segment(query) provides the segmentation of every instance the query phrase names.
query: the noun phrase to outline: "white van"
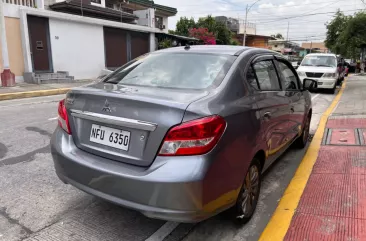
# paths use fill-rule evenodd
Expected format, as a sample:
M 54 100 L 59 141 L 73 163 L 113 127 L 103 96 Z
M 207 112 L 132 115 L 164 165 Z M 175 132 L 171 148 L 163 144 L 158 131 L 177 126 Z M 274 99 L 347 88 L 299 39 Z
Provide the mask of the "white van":
M 337 83 L 340 78 L 337 67 L 337 58 L 335 54 L 327 54 L 315 53 L 306 55 L 297 70 L 299 76 L 302 81 L 306 78 L 309 78 L 317 81 L 317 87 L 323 89 L 329 89 L 334 93 L 336 89 Z

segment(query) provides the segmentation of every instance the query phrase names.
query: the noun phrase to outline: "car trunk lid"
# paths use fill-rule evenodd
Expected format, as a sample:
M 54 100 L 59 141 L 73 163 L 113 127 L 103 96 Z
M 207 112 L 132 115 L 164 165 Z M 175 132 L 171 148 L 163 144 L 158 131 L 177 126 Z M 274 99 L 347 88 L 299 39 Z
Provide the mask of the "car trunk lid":
M 151 164 L 155 157 L 166 133 L 171 127 L 181 123 L 186 109 L 190 103 L 207 95 L 209 92 L 202 90 L 196 90 L 168 89 L 149 87 L 139 87 L 110 84 L 101 82 L 84 87 L 74 89 L 68 93 L 66 101 L 73 138 L 77 147 L 93 154 L 118 161 L 143 166 L 147 166 Z

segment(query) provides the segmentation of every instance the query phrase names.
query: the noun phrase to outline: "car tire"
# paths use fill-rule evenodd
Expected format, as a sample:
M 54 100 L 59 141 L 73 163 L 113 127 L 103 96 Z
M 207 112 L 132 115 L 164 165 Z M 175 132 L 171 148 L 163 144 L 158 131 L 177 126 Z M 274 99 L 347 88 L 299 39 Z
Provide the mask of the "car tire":
M 295 143 L 298 148 L 304 148 L 307 144 L 309 137 L 310 128 L 311 118 L 311 113 L 309 113 L 304 123 L 304 125 L 302 133 L 298 138 Z
M 336 91 L 337 84 L 334 85 L 334 86 L 330 91 L 331 94 L 334 94 Z
M 240 191 L 236 202 L 234 206 L 228 210 L 228 215 L 229 213 L 231 219 L 238 223 L 243 224 L 247 223 L 253 215 L 256 208 L 258 202 L 261 184 L 261 164 L 258 158 L 254 158 L 251 163 L 246 174 Z

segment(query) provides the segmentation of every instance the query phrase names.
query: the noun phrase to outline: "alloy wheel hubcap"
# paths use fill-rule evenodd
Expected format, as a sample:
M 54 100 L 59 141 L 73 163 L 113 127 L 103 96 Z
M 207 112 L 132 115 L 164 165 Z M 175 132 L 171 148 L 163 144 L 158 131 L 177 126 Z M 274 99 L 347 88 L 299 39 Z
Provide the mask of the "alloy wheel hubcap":
M 244 184 L 244 189 L 242 195 L 242 200 L 241 205 L 243 214 L 245 217 L 250 216 L 251 212 L 255 205 L 256 200 L 258 196 L 259 188 L 259 171 L 257 167 L 258 166 L 252 165 L 254 166 L 251 166 L 246 176 Z

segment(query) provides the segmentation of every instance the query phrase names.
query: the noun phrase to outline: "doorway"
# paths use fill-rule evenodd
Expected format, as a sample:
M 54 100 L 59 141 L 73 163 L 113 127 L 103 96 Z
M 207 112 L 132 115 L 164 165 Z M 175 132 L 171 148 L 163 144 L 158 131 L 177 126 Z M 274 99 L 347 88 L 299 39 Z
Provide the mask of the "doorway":
M 53 72 L 52 70 L 51 53 L 50 49 L 49 26 L 48 18 L 39 17 L 27 15 L 28 24 L 29 38 L 33 68 L 33 72 Z

